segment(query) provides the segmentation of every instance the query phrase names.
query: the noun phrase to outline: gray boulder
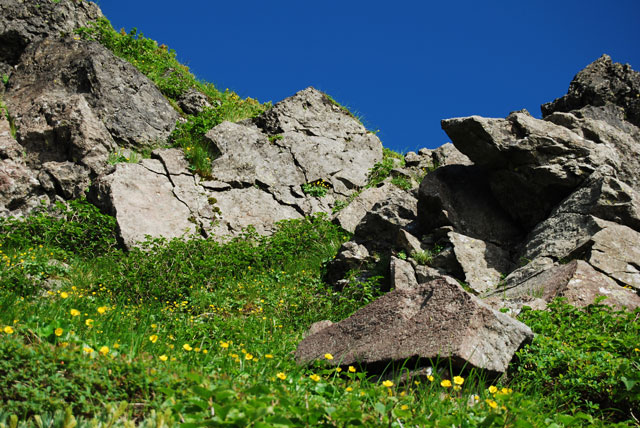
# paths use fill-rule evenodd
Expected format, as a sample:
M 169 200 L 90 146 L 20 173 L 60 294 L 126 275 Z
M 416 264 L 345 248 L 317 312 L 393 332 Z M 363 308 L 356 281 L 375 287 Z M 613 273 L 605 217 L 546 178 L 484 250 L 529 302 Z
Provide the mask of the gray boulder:
M 504 314 L 491 309 L 477 298 L 467 293 L 459 285 L 452 285 L 443 280 L 437 280 L 412 288 L 396 289 L 361 309 L 347 319 L 327 327 L 307 337 L 298 346 L 294 356 L 299 363 L 303 364 L 322 359 L 325 353 L 330 353 L 335 358 L 328 363 L 336 365 L 364 364 L 371 368 L 385 368 L 390 362 L 400 365 L 409 359 L 411 364 L 419 363 L 430 365 L 430 361 L 447 358 L 455 368 L 479 368 L 494 373 L 503 373 L 518 348 L 533 338 L 533 332 L 528 327 Z
M 507 279 L 506 285 L 488 295 L 488 301 L 500 307 L 513 307 L 514 302 L 519 309 L 524 305 L 536 304 L 540 299 L 546 303 L 557 297 L 563 297 L 567 299 L 567 303 L 577 307 L 583 307 L 595 302 L 596 298 L 600 296 L 606 297 L 603 303 L 620 309 L 624 307 L 630 310 L 640 307 L 640 297 L 632 290 L 623 288 L 608 276 L 598 271 L 583 260 L 573 260 L 567 264 L 556 266 L 550 269 L 539 270 L 525 280 L 517 282 Z
M 394 186 L 386 182 L 383 186 L 377 187 L 366 188 L 345 207 L 338 212 L 333 217 L 333 222 L 339 225 L 345 230 L 353 234 L 357 226 L 368 212 L 370 212 L 374 205 L 387 197 L 389 193 L 393 190 Z
M 41 126 L 36 125 L 40 121 L 48 121 L 49 126 L 57 129 L 55 116 L 47 118 L 47 112 L 57 109 L 53 105 L 58 104 L 67 97 L 80 96 L 85 99 L 92 112 L 104 125 L 113 139 L 121 146 L 140 149 L 152 146 L 166 140 L 175 125 L 178 115 L 154 84 L 129 63 L 117 57 L 97 42 L 88 42 L 71 38 L 57 39 L 49 38 L 31 45 L 23 55 L 21 61 L 9 82 L 6 95 L 6 103 L 19 129 L 18 140 L 28 145 L 31 132 L 41 133 Z M 88 115 L 83 113 L 82 117 L 86 119 Z
M 48 37 L 58 38 L 63 34 L 72 34 L 76 28 L 87 26 L 90 22 L 103 17 L 99 8 L 95 3 L 86 1 L 62 0 L 57 2 L 47 1 L 0 0 L 0 63 L 4 63 L 12 66 L 17 64 L 24 50 L 33 42 Z
M 556 112 L 567 112 L 580 109 L 586 106 L 593 106 L 598 107 L 611 104 L 623 108 L 627 121 L 640 127 L 640 101 L 638 97 L 640 93 L 640 73 L 631 69 L 628 64 L 613 63 L 609 55 L 603 55 L 576 75 L 569 86 L 568 93 L 552 102 L 542 105 L 541 110 L 544 117 Z

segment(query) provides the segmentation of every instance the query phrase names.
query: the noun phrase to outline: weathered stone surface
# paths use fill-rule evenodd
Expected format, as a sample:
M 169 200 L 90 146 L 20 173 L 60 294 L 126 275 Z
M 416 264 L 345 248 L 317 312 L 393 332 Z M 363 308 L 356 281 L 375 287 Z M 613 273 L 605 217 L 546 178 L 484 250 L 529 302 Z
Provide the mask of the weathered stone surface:
M 410 262 L 391 256 L 390 267 L 391 289 L 404 289 L 417 287 L 418 285 L 413 267 Z
M 329 326 L 333 325 L 333 322 L 329 320 L 323 320 L 313 323 L 305 335 L 306 336 L 304 337 L 309 336 L 317 333 L 325 328 L 329 327 Z
M 67 96 L 79 95 L 84 98 L 96 117 L 100 119 L 115 141 L 124 147 L 144 148 L 165 140 L 175 125 L 178 115 L 152 82 L 129 63 L 117 57 L 97 42 L 89 42 L 70 38 L 56 39 L 51 38 L 33 44 L 28 48 L 10 79 L 6 95 L 6 102 L 17 123 L 19 131 L 18 141 L 22 141 L 30 132 L 29 124 L 37 118 L 38 110 Z M 55 101 L 49 99 L 51 93 L 56 94 Z
M 593 235 L 590 241 L 590 254 L 586 260 L 593 266 L 616 280 L 620 283 L 640 290 L 640 234 L 628 227 L 602 220 L 596 219 L 596 223 L 602 229 Z
M 39 180 L 44 185 L 43 180 L 47 180 L 47 183 L 53 184 L 54 188 L 46 189 L 67 199 L 76 199 L 84 195 L 90 185 L 89 170 L 83 166 L 75 164 L 71 162 L 45 162 L 42 166 L 39 176 Z M 42 174 L 46 174 L 50 177 L 50 181 L 42 178 Z
M 130 248 L 145 240 L 145 236 L 172 238 L 196 234 L 196 225 L 188 220 L 190 213 L 189 208 L 175 197 L 172 184 L 166 175 L 161 175 L 151 171 L 140 164 L 121 163 L 116 166 L 115 172 L 101 178 L 98 183 L 103 207 L 116 218 L 120 238 L 126 247 Z
M 341 246 L 335 258 L 327 264 L 327 273 L 326 280 L 337 288 L 341 288 L 337 283 L 344 278 L 349 271 L 354 270 L 360 270 L 365 269 L 368 264 L 372 262 L 372 258 L 366 247 L 353 241 L 348 241 Z
M 86 26 L 91 21 L 104 17 L 95 3 L 85 1 L 63 0 L 58 2 L 11 0 L 0 0 L 0 61 L 12 65 L 16 65 L 27 46 L 31 43 L 46 37 L 58 37 L 62 34 L 70 34 L 78 27 Z
M 420 185 L 418 201 L 418 211 L 420 226 L 425 232 L 443 226 L 451 225 L 459 232 L 468 236 L 500 245 L 517 242 L 522 233 L 516 225 L 501 208 L 491 193 L 485 173 L 477 167 L 471 166 L 452 165 L 439 168 L 424 179 Z
M 640 73 L 631 69 L 628 64 L 613 63 L 609 55 L 603 55 L 576 75 L 571 83 L 567 94 L 550 103 L 544 104 L 541 108 L 544 117 L 554 112 L 566 112 L 579 109 L 586 106 L 602 106 L 611 104 L 621 107 L 626 114 L 626 120 L 640 127 L 640 102 L 638 98 L 640 91 Z
M 411 255 L 422 250 L 422 246 L 421 242 L 418 238 L 407 231 L 408 230 L 401 229 L 398 233 L 396 242 L 396 246 L 402 250 L 408 255 Z
M 567 196 L 601 165 L 619 164 L 618 156 L 614 148 L 588 140 L 567 128 L 545 121 L 536 119 L 525 113 L 511 113 L 506 119 L 488 119 L 476 116 L 442 121 L 442 126 L 458 149 L 467 155 L 476 164 L 488 169 L 492 192 L 502 207 L 525 228 L 532 227 L 546 217 L 554 206 Z
M 210 108 L 212 107 L 208 100 L 206 95 L 194 89 L 190 89 L 180 96 L 177 101 L 179 106 L 185 114 L 197 115 L 206 108 Z
M 215 193 L 216 205 L 220 211 L 218 219 L 219 223 L 212 231 L 214 236 L 226 236 L 239 234 L 244 228 L 253 225 L 259 234 L 267 234 L 275 231 L 275 223 L 282 220 L 302 218 L 301 214 L 292 207 L 279 204 L 272 195 L 260 189 L 253 187 L 234 189 L 228 191 Z
M 503 275 L 510 271 L 511 266 L 509 252 L 495 245 L 454 232 L 448 234 L 453 247 L 456 259 L 460 265 L 464 274 L 464 280 L 469 286 L 473 290 L 478 293 L 482 293 L 497 286 Z
M 417 229 L 416 219 L 417 217 L 417 199 L 410 193 L 395 187 L 390 188 L 385 199 L 378 202 L 372 207 L 371 211 L 366 214 L 356 228 L 354 235 L 354 239 L 359 243 L 363 243 L 370 249 L 387 248 L 397 242 L 400 231 L 404 229 L 410 232 Z
M 12 112 L 17 115 L 16 119 L 19 127 L 18 136 L 26 154 L 25 160 L 31 167 L 36 169 L 46 162 L 72 162 L 87 167 L 95 176 L 105 171 L 107 167 L 106 163 L 109 153 L 115 151 L 116 145 L 108 131 L 100 120 L 94 113 L 83 96 L 59 91 L 53 91 L 41 94 L 35 99 L 19 101 L 22 103 L 18 109 Z M 24 106 L 26 110 L 19 108 Z
M 337 224 L 350 233 L 354 233 L 357 226 L 376 203 L 387 197 L 388 193 L 393 189 L 393 184 L 386 183 L 379 187 L 373 187 L 365 189 L 344 208 L 333 216 L 333 222 Z
M 524 343 L 533 339 L 533 333 L 527 326 L 505 315 L 491 309 L 475 297 L 467 293 L 458 286 L 452 285 L 443 280 L 436 280 L 411 289 L 396 290 L 389 293 L 363 308 L 350 317 L 305 338 L 299 345 L 295 354 L 296 360 L 302 364 L 323 358 L 324 353 L 331 353 L 335 358 L 329 362 L 336 365 L 361 364 L 385 366 L 390 362 L 401 363 L 408 359 L 418 359 L 424 362 L 437 358 L 450 358 L 453 366 L 470 368 L 475 367 L 499 374 L 505 371 L 516 350 Z
M 575 260 L 565 265 L 556 266 L 550 269 L 540 270 L 534 275 L 519 283 L 515 283 L 495 291 L 489 295 L 499 297 L 508 308 L 512 303 L 517 303 L 521 306 L 525 304 L 530 306 L 529 302 L 541 299 L 545 302 L 549 302 L 556 297 L 565 297 L 568 303 L 578 307 L 583 307 L 593 303 L 597 297 L 602 296 L 606 297 L 603 303 L 618 308 L 625 307 L 632 310 L 640 306 L 640 297 L 632 290 L 623 288 L 610 278 L 597 270 L 583 260 Z

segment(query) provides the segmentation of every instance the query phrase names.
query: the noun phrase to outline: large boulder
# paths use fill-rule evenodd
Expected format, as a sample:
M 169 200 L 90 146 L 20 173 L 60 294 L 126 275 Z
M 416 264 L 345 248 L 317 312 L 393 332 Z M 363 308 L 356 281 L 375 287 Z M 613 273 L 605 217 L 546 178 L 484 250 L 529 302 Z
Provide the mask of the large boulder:
M 533 333 L 526 325 L 490 308 L 477 298 L 464 291 L 460 286 L 451 284 L 444 280 L 437 280 L 414 287 L 394 290 L 356 312 L 351 317 L 322 329 L 315 334 L 309 335 L 299 344 L 295 353 L 296 360 L 302 364 L 322 359 L 327 352 L 335 358 L 329 362 L 336 365 L 364 364 L 371 368 L 383 369 L 390 363 L 401 365 L 410 360 L 409 364 L 421 363 L 427 365 L 436 360 L 449 359 L 454 368 L 479 368 L 494 373 L 504 373 L 517 348 L 533 338 Z
M 9 81 L 5 100 L 18 128 L 18 140 L 26 146 L 41 144 L 47 137 L 43 122 L 54 129 L 53 133 L 57 132 L 58 111 L 64 112 L 65 108 L 72 110 L 82 102 L 72 98 L 81 96 L 97 119 L 102 122 L 115 142 L 124 147 L 140 149 L 153 146 L 167 139 L 178 118 L 177 113 L 152 82 L 132 65 L 116 56 L 99 43 L 67 38 L 49 38 L 31 45 L 23 55 L 19 64 Z M 61 137 L 49 136 L 53 143 L 62 144 Z M 82 113 L 82 120 L 92 120 L 88 114 Z M 89 127 L 100 128 L 96 123 Z M 66 103 L 66 97 L 73 99 Z
M 545 117 L 555 112 L 567 112 L 581 109 L 585 107 L 598 107 L 613 105 L 621 108 L 626 121 L 640 127 L 640 97 L 640 73 L 631 69 L 630 65 L 626 64 L 613 63 L 612 59 L 607 55 L 603 55 L 577 74 L 572 81 L 567 94 L 562 97 L 541 106 L 542 113 Z
M 17 64 L 24 50 L 33 42 L 48 37 L 58 37 L 62 34 L 70 34 L 77 28 L 87 26 L 90 22 L 103 17 L 99 7 L 94 2 L 72 0 L 48 1 L 0 0 L 0 68 L 3 64 L 12 66 Z

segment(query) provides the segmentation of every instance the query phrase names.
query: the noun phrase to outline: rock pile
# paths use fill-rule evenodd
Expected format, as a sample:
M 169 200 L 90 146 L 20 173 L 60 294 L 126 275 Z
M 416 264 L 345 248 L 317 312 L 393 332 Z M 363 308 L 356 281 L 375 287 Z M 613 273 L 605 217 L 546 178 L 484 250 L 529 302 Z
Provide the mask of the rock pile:
M 516 315 L 525 304 L 542 310 L 551 299 L 561 296 L 577 306 L 586 306 L 603 295 L 605 304 L 633 309 L 640 306 L 640 164 L 640 130 L 636 116 L 640 103 L 640 74 L 611 60 L 606 54 L 575 76 L 567 95 L 542 107 L 543 119 L 536 119 L 525 111 L 514 112 L 504 119 L 490 119 L 476 116 L 444 120 L 441 125 L 463 157 L 453 156 L 460 163 L 442 166 L 424 178 L 417 192 L 390 191 L 378 200 L 355 227 L 352 241 L 345 243 L 334 261 L 329 264 L 327 278 L 339 290 L 354 280 L 360 280 L 384 272 L 392 292 L 384 298 L 402 300 L 410 309 L 414 298 L 427 308 L 444 286 L 452 289 L 460 284 L 470 293 L 485 298 L 485 303 Z M 321 350 L 334 353 L 337 361 L 378 364 L 395 360 L 433 358 L 434 350 L 420 347 L 426 343 L 439 343 L 439 355 L 447 354 L 454 362 L 464 359 L 470 365 L 496 371 L 494 363 L 473 363 L 471 358 L 462 358 L 454 339 L 426 322 L 431 333 L 413 343 L 406 341 L 400 332 L 424 321 L 422 311 L 407 312 L 397 308 L 395 317 L 388 318 L 388 310 L 376 302 L 341 322 L 307 337 L 300 345 L 297 355 L 301 362 L 321 357 Z M 476 344 L 480 356 L 490 335 L 460 327 L 474 338 L 464 342 Z M 388 333 L 397 345 L 384 354 L 375 344 Z M 497 334 L 508 336 L 521 327 L 505 326 Z M 416 154 L 408 154 L 406 162 L 421 162 Z M 448 318 L 437 322 L 438 327 L 454 321 Z M 390 326 L 388 330 L 378 324 L 381 318 Z M 438 309 L 424 312 L 433 316 Z M 467 294 L 469 302 L 478 300 Z

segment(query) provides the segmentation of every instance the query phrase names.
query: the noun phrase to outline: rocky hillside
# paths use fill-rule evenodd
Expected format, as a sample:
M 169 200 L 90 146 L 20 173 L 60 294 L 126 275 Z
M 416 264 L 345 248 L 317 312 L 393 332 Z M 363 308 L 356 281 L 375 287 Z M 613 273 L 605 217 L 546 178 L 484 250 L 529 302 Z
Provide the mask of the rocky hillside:
M 326 278 L 337 290 L 380 276 L 379 286 L 394 291 L 339 324 L 316 328 L 299 347 L 297 359 L 308 363 L 330 351 L 342 365 L 358 362 L 382 366 L 390 361 L 434 358 L 448 345 L 452 362 L 504 373 L 514 352 L 533 337 L 530 329 L 504 313 L 517 314 L 523 305 L 540 308 L 559 295 L 581 307 L 604 295 L 606 304 L 634 309 L 640 302 L 640 74 L 603 56 L 576 75 L 565 96 L 542 106 L 543 119 L 536 119 L 523 109 L 501 120 L 476 116 L 444 120 L 441 125 L 454 143 L 397 158 L 385 154 L 378 138 L 328 96 L 309 87 L 265 110 L 257 108 L 241 120 L 208 122 L 203 118 L 220 117 L 223 105 L 202 86 L 188 85 L 177 92 L 157 82 L 174 77 L 175 67 L 155 74 L 116 55 L 95 32 L 106 28 L 98 7 L 85 1 L 37 2 L 0 0 L 0 71 L 3 77 L 0 125 L 0 216 L 23 216 L 54 203 L 86 197 L 117 220 L 120 243 L 130 249 L 147 237 L 220 239 L 241 234 L 251 226 L 260 234 L 270 234 L 278 221 L 325 213 L 354 236 L 328 265 Z M 207 171 L 198 170 L 193 163 L 195 150 L 203 150 Z M 184 140 L 184 129 L 206 128 Z M 167 49 L 153 44 L 150 50 L 164 56 Z

